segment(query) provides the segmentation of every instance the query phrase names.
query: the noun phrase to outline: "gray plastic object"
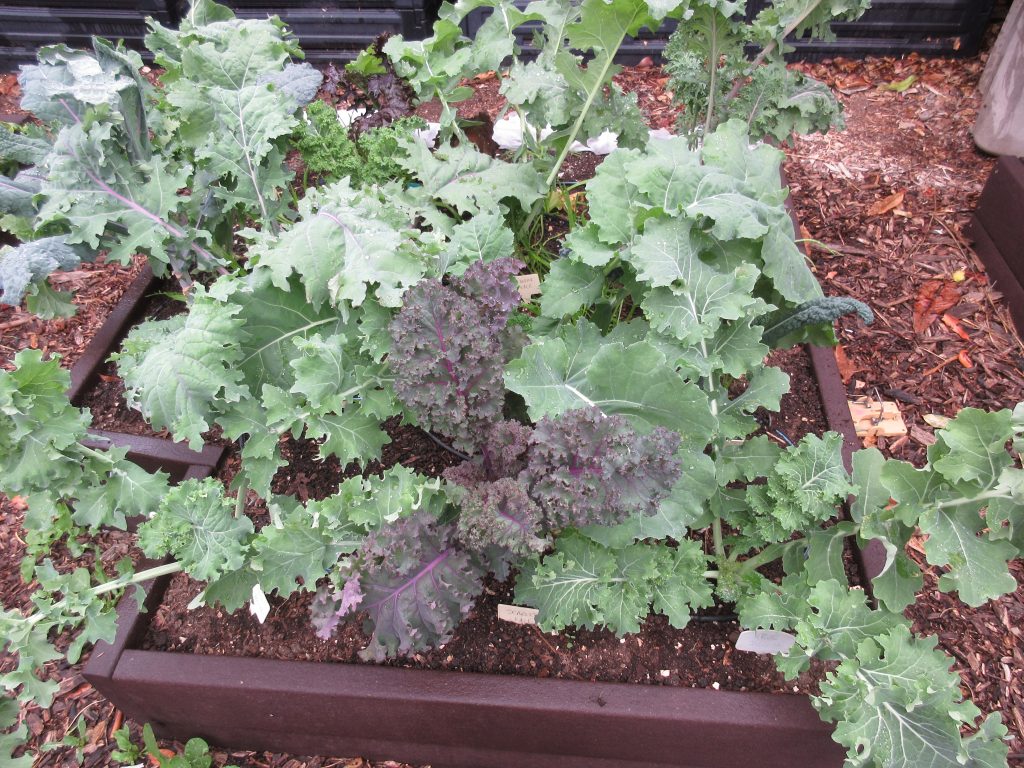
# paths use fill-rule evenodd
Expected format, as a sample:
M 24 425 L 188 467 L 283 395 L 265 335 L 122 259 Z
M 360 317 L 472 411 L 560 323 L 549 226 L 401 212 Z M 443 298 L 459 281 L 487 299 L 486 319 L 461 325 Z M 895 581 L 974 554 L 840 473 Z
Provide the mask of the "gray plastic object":
M 975 144 L 986 153 L 1024 157 L 1024 0 L 1015 0 L 1004 23 L 989 59 L 979 85 L 983 100 L 973 131 Z

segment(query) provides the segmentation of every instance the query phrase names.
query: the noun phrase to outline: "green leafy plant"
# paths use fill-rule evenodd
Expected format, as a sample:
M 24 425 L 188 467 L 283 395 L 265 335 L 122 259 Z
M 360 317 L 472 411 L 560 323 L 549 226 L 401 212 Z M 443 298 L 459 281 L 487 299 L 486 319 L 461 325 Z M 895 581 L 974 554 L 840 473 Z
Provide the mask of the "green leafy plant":
M 146 754 L 152 758 L 160 768 L 210 768 L 213 763 L 213 759 L 209 753 L 209 746 L 203 739 L 197 738 L 189 739 L 182 753 L 167 757 L 160 749 L 151 726 L 147 723 L 143 728 L 144 745 Z M 238 768 L 235 766 L 228 766 L 225 768 Z
M 311 67 L 290 62 L 302 53 L 278 20 L 237 20 L 227 8 L 202 0 L 195 3 L 176 32 L 154 22 L 146 41 L 164 71 L 161 88 L 154 88 L 140 73 L 140 55 L 96 38 L 93 52 L 74 51 L 60 44 L 39 50 L 39 64 L 23 67 L 19 80 L 23 94 L 22 106 L 46 124 L 46 137 L 2 133 L 0 157 L 33 164 L 11 180 L 0 176 L 0 213 L 28 218 L 39 238 L 0 252 L 0 302 L 17 305 L 27 290 L 34 293 L 40 310 L 56 305 L 68 311 L 67 296 L 48 289 L 44 279 L 55 270 L 68 270 L 106 250 L 107 258 L 127 264 L 136 252 L 146 253 L 157 275 L 171 272 L 187 289 L 194 273 L 239 267 L 233 248 L 233 230 L 254 216 L 274 230 L 287 202 L 284 148 L 296 123 L 295 111 L 314 97 L 322 77 Z
M 144 752 L 140 747 L 133 742 L 130 730 L 128 726 L 123 726 L 113 733 L 113 737 L 117 748 L 111 751 L 110 755 L 112 759 L 126 765 L 136 765 L 142 762 Z
M 486 574 L 515 579 L 517 601 L 536 607 L 542 629 L 602 626 L 620 634 L 636 631 L 652 610 L 678 628 L 715 600 L 734 604 L 744 626 L 791 632 L 795 645 L 776 662 L 791 677 L 817 659 L 829 664 L 815 704 L 856 766 L 1004 765 L 1006 727 L 965 700 L 933 638 L 915 636 L 902 613 L 921 584 L 920 568 L 902 549 L 915 529 L 927 533 L 926 559 L 943 573 L 938 586 L 974 606 L 1016 588 L 1006 563 L 1022 552 L 1024 406 L 989 414 L 967 408 L 938 435 L 923 469 L 861 450 L 847 472 L 840 435 L 809 435 L 783 448 L 760 429 L 755 412 L 778 411 L 789 377 L 764 361 L 772 345 L 826 337 L 837 313 L 868 310 L 850 301 L 825 300 L 797 244 L 779 178 L 780 150 L 750 142 L 745 122 L 729 119 L 693 147 L 686 137 L 650 140 L 612 153 L 586 185 L 588 208 L 544 280 L 535 316 L 523 321 L 509 221 L 546 196 L 545 176 L 534 165 L 489 158 L 468 145 L 400 143 L 399 162 L 420 184 L 389 183 L 357 189 L 346 179 L 308 191 L 293 211 L 243 230 L 247 269 L 193 287 L 188 313 L 135 328 L 116 357 L 128 401 L 155 426 L 198 447 L 214 425 L 237 444 L 240 466 L 231 495 L 217 480 L 190 480 L 171 488 L 162 476 L 144 477 L 117 451 L 82 446 L 89 415 L 66 403 L 67 374 L 33 350 L 18 353 L 15 371 L 0 374 L 0 490 L 28 498 L 26 525 L 32 542 L 23 573 L 38 584 L 29 613 L 9 609 L 0 616 L 0 634 L 19 662 L 0 682 L 21 698 L 47 703 L 55 687 L 39 671 L 57 657 L 50 634 L 81 627 L 68 655 L 114 632 L 113 598 L 135 582 L 181 570 L 206 584 L 198 601 L 238 611 L 258 593 L 314 592 L 312 625 L 326 637 L 350 614 L 365 613 L 370 641 L 362 655 L 377 659 L 443 644 L 478 597 Z M 463 460 L 439 477 L 424 477 L 403 466 L 345 480 L 325 499 L 307 501 L 270 492 L 273 477 L 286 463 L 280 438 L 315 440 L 321 456 L 368 466 L 389 440 L 380 423 L 394 415 L 422 428 Z M 487 65 L 504 49 L 502 23 L 470 45 L 452 39 L 450 8 L 429 42 L 387 44 L 417 88 L 438 89 L 478 54 Z M 140 515 L 137 543 L 147 556 L 173 558 L 159 569 L 58 572 L 46 557 L 55 540 L 86 539 L 104 526 L 121 528 Z M 596 29 L 610 41 L 670 8 L 615 0 L 579 8 L 544 2 L 545 19 L 559 7 L 573 41 Z M 849 538 L 881 541 L 888 557 L 871 595 L 847 581 L 841 551 Z M 253 494 L 263 501 L 270 521 L 259 528 L 245 512 Z M 779 562 L 785 577 L 771 581 L 761 568 Z M 508 418 L 513 399 L 522 405 L 519 420 Z M 217 19 L 225 12 L 204 2 L 205 13 Z M 839 510 L 854 495 L 848 519 Z
M 784 143 L 794 133 L 826 132 L 832 127 L 842 127 L 841 107 L 827 86 L 799 72 L 787 69 L 783 57 L 786 39 L 794 33 L 798 38 L 807 34 L 826 40 L 835 39 L 829 24 L 837 20 L 855 21 L 869 6 L 869 0 L 773 0 L 755 15 L 746 12 L 746 3 L 727 0 L 695 0 L 665 47 L 666 70 L 675 103 L 683 107 L 678 123 L 679 129 L 694 140 L 710 134 L 716 126 L 730 119 L 743 119 L 752 139 L 771 138 Z M 758 51 L 751 61 L 746 55 L 751 46 Z
M 334 108 L 322 101 L 313 101 L 306 109 L 305 119 L 296 130 L 295 143 L 308 170 L 330 184 L 346 176 L 353 187 L 375 184 L 383 184 L 393 179 L 407 179 L 407 172 L 396 160 L 400 141 L 413 140 L 415 131 L 425 127 L 425 122 L 417 118 L 402 118 L 389 125 L 370 129 L 353 137 L 349 129 L 341 124 Z

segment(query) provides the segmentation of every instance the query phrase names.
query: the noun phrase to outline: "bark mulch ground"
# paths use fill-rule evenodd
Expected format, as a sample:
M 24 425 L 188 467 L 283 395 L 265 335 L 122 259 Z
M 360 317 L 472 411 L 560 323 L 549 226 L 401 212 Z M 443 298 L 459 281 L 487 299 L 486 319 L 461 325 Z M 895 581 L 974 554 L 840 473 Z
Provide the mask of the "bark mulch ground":
M 896 401 L 910 430 L 908 436 L 874 442 L 891 456 L 921 463 L 935 424 L 966 406 L 1001 409 L 1024 399 L 1024 348 L 996 288 L 988 280 L 962 231 L 994 161 L 976 151 L 969 132 L 980 101 L 975 88 L 984 65 L 983 56 L 968 60 L 872 59 L 861 62 L 836 60 L 802 67 L 834 88 L 846 107 L 847 131 L 800 139 L 788 150 L 786 168 L 809 259 L 828 295 L 850 295 L 868 303 L 878 316 L 872 327 L 844 319 L 838 326 L 840 368 L 852 394 L 873 394 Z M 940 647 L 953 658 L 965 692 L 985 711 L 1000 711 L 1011 732 L 1011 765 L 1024 766 L 1024 564 L 1017 560 L 1012 567 L 1020 585 L 1016 592 L 974 610 L 936 589 L 937 569 L 929 569 L 917 603 L 907 611 L 917 630 L 938 635 Z M 33 736 L 32 749 L 61 740 L 79 718 L 88 723 L 80 760 L 73 747 L 38 753 L 36 766 L 110 766 L 113 734 L 124 719 L 80 678 L 80 666 L 51 666 L 47 673 L 61 681 L 61 692 L 51 710 L 29 709 L 22 714 Z M 132 269 L 85 265 L 74 277 L 80 309 L 77 318 L 42 323 L 16 310 L 0 310 L 0 364 L 8 366 L 15 351 L 27 345 L 63 353 L 69 365 L 130 280 Z M 7 605 L 23 604 L 28 589 L 18 578 L 20 506 L 0 496 L 0 598 Z M 662 70 L 644 63 L 621 72 L 617 81 L 635 93 L 653 128 L 670 126 L 675 119 Z M 399 763 L 214 750 L 215 764 L 231 763 L 247 768 L 398 768 Z M 495 79 L 480 78 L 478 108 L 492 117 L 501 107 Z M 0 75 L 0 113 L 17 104 L 13 78 Z M 916 79 L 902 92 L 892 87 L 912 75 Z M 909 544 L 910 555 L 921 560 L 919 540 Z M 10 657 L 0 656 L 0 671 L 10 664 Z M 139 726 L 129 723 L 138 744 Z

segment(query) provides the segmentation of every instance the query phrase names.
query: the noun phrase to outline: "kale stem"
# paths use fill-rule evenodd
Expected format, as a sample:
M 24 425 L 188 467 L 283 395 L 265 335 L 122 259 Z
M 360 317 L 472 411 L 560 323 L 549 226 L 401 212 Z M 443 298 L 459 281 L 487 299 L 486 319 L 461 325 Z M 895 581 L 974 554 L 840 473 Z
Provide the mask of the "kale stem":
M 805 539 L 801 538 L 782 543 L 771 544 L 756 555 L 742 562 L 742 567 L 748 571 L 752 571 L 766 564 L 783 557 L 787 550 L 796 545 L 806 545 Z
M 184 569 L 180 562 L 174 561 L 118 578 L 91 588 L 92 595 L 99 596 L 135 584 L 151 580 L 162 576 L 180 572 Z M 65 597 L 51 606 L 46 613 L 40 613 L 24 618 L 29 625 L 35 625 L 49 616 L 53 615 L 54 609 L 67 607 L 67 601 Z
M 236 496 L 234 515 L 235 518 L 241 518 L 244 514 L 248 491 L 249 491 L 249 484 L 244 475 L 237 491 Z
M 722 557 L 726 554 L 723 542 L 723 534 L 721 518 L 715 517 L 712 525 L 715 553 L 718 557 Z

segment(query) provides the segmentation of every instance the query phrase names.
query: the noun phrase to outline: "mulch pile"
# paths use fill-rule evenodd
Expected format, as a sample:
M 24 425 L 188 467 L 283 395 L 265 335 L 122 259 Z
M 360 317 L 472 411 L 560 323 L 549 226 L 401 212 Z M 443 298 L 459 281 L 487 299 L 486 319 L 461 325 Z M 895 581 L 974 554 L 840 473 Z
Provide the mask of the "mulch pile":
M 834 87 L 846 107 L 847 131 L 799 139 L 787 152 L 786 169 L 809 258 L 828 295 L 848 295 L 868 303 L 877 315 L 872 327 L 847 318 L 838 324 L 840 370 L 852 394 L 870 394 L 897 402 L 909 429 L 908 436 L 873 441 L 888 455 L 921 463 L 934 426 L 963 407 L 1002 408 L 1024 400 L 1024 348 L 995 286 L 991 285 L 962 232 L 994 161 L 976 151 L 969 133 L 980 102 L 976 89 L 986 56 L 966 60 L 872 59 L 861 62 L 839 60 L 798 66 Z M 1024 765 L 1024 588 L 974 610 L 936 589 L 937 569 L 929 568 L 919 601 L 907 611 L 917 630 L 938 635 L 940 647 L 955 660 L 964 691 L 985 711 L 1001 711 L 1011 733 L 1011 765 Z M 27 345 L 62 353 L 70 364 L 129 282 L 133 269 L 86 265 L 74 276 L 79 314 L 75 319 L 41 322 L 15 309 L 0 309 L 0 364 L 9 367 L 14 351 Z M 81 666 L 51 665 L 48 674 L 61 681 L 61 693 L 51 711 L 31 708 L 23 714 L 33 736 L 32 747 L 60 741 L 79 717 L 88 725 L 81 761 L 71 747 L 38 754 L 36 767 L 111 765 L 112 735 L 123 718 L 80 678 Z M 22 547 L 16 535 L 23 510 L 0 495 L 0 599 L 7 605 L 22 604 L 28 590 L 16 574 Z M 646 62 L 621 72 L 617 81 L 635 93 L 653 128 L 672 126 L 675 116 L 662 71 Z M 396 768 L 399 763 L 370 763 L 361 759 L 304 759 L 279 754 L 214 751 L 216 765 L 231 763 L 248 768 Z M 495 79 L 481 78 L 476 109 L 492 116 L 501 107 Z M 0 113 L 17 105 L 13 77 L 0 75 Z M 1019 585 L 1024 585 L 1024 564 L 1012 564 Z M 920 542 L 911 541 L 910 554 L 920 561 Z M 0 655 L 0 671 L 9 667 L 11 658 Z M 138 726 L 130 723 L 138 744 Z

